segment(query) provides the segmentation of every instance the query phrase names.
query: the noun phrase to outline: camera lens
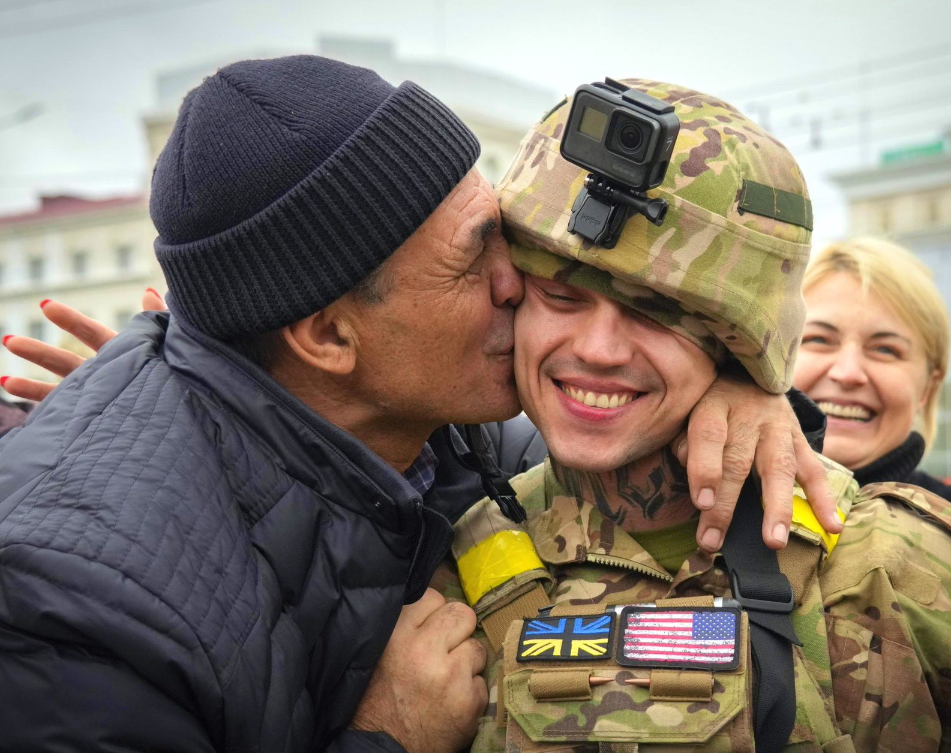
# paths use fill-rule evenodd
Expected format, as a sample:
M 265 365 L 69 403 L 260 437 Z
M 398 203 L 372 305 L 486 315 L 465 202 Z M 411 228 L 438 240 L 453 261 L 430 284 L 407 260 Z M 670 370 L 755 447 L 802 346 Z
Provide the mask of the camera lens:
M 618 140 L 621 147 L 626 151 L 635 152 L 640 148 L 643 142 L 643 135 L 639 127 L 632 122 L 628 121 L 621 126 L 618 132 Z
M 612 120 L 610 134 L 607 145 L 609 150 L 620 156 L 637 164 L 641 164 L 650 157 L 647 153 L 650 148 L 652 133 L 652 123 L 638 114 L 624 111 L 616 111 Z

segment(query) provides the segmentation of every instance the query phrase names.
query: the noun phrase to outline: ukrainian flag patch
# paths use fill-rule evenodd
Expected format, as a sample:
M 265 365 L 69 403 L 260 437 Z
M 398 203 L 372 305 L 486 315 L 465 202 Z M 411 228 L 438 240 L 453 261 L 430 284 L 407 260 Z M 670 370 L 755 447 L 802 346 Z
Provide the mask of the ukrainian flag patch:
M 589 661 L 596 659 L 609 658 L 612 654 L 613 633 L 615 614 L 609 613 L 597 615 L 524 618 L 516 659 L 520 661 Z

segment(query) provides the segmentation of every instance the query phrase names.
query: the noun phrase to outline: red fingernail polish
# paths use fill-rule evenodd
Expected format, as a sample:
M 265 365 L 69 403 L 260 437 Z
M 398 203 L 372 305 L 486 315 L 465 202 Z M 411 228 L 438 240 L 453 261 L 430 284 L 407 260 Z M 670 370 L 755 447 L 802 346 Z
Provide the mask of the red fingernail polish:
M 8 340 L 14 336 L 15 335 L 8 334 L 3 337 L 2 342 L 3 345 L 6 346 Z
M 148 287 L 145 292 L 150 292 L 157 296 L 157 297 L 161 297 L 161 295 L 154 288 Z
M 41 309 L 43 308 L 49 303 L 51 299 L 44 299 L 44 300 L 39 303 Z
M 4 387 L 6 382 L 9 378 L 9 376 L 3 376 L 1 377 L 0 378 L 0 388 Z

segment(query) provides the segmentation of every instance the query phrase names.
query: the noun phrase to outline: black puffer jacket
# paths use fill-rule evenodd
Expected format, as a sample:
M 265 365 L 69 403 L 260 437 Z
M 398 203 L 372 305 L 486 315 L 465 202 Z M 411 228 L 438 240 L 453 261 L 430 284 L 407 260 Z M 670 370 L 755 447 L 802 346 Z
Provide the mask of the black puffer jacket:
M 404 602 L 418 598 L 451 540 L 450 520 L 460 513 L 434 499 L 421 500 L 409 484 L 351 437 L 323 421 L 254 366 L 166 314 L 144 314 L 77 372 L 0 445 L 0 751 L 309 751 L 324 748 L 349 720 Z M 346 734 L 346 750 L 391 744 L 377 737 Z

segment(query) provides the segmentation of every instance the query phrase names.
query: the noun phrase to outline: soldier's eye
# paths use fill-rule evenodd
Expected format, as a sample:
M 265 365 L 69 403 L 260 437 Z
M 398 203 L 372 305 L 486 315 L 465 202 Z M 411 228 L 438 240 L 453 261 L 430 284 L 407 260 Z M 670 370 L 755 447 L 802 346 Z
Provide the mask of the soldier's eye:
M 563 295 L 559 294 L 546 290 L 544 291 L 545 297 L 551 300 L 562 302 L 576 302 L 580 299 L 567 295 Z

